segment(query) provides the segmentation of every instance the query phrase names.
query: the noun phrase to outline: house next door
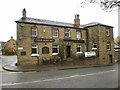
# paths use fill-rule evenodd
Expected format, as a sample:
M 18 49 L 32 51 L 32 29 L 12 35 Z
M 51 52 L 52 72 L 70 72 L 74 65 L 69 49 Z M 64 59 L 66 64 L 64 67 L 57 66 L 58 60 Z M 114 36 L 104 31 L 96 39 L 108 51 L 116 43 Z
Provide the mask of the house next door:
M 71 57 L 71 46 L 66 46 L 66 56 L 67 58 Z

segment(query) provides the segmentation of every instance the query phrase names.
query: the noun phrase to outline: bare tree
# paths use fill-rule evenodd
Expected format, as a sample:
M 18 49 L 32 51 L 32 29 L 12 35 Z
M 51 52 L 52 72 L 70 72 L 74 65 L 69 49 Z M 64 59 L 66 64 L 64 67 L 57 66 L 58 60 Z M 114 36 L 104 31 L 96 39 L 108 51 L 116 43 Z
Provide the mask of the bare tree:
M 95 3 L 99 4 L 102 9 L 106 11 L 111 11 L 116 10 L 119 5 L 120 8 L 120 0 L 84 0 L 81 4 L 82 8 L 83 7 L 90 3 Z

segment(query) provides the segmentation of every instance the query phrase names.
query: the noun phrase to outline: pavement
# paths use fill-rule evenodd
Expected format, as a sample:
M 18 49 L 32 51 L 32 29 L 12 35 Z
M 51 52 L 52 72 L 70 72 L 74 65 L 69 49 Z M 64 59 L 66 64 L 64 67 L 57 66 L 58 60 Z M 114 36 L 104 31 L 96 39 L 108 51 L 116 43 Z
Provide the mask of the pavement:
M 32 67 L 28 66 L 30 67 L 16 66 L 16 64 L 14 63 L 10 64 L 8 64 L 3 66 L 2 68 L 7 71 L 16 72 L 28 72 L 37 71 L 35 72 L 46 71 L 57 70 L 61 70 L 72 69 L 83 68 L 96 67 L 110 66 L 114 65 L 116 63 L 104 65 L 84 65 L 80 66 L 82 65 L 76 66 L 77 65 L 73 66 L 61 66 L 63 65 L 59 66 L 53 66 L 55 65 L 49 66 L 46 65 L 42 66 L 30 66 Z

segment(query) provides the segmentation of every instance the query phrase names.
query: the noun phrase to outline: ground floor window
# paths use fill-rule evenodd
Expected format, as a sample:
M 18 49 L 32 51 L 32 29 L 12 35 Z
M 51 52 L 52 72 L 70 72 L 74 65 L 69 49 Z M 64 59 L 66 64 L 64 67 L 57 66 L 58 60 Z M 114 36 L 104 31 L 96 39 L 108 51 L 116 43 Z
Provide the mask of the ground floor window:
M 36 45 L 32 45 L 32 52 L 30 53 L 34 54 L 38 54 L 38 46 Z
M 82 53 L 82 46 L 81 45 L 77 45 L 77 53 Z
M 97 48 L 97 43 L 93 43 L 92 48 L 92 50 L 96 50 Z
M 49 52 L 49 48 L 47 47 L 43 47 L 42 50 L 42 54 L 48 54 Z
M 60 53 L 59 52 L 59 46 L 57 45 L 53 45 L 52 47 L 52 51 L 53 55 Z

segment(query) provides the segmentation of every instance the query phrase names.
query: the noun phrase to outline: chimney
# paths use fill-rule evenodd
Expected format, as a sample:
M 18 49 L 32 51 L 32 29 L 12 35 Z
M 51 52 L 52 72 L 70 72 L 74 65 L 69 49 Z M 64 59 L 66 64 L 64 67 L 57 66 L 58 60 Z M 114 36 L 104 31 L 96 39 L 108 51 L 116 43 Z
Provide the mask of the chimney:
M 26 12 L 25 7 L 22 12 L 22 16 L 25 17 L 26 17 Z
M 80 23 L 79 14 L 76 14 L 75 17 L 74 22 L 74 26 L 80 26 Z
M 13 39 L 13 36 L 11 36 L 11 39 Z

